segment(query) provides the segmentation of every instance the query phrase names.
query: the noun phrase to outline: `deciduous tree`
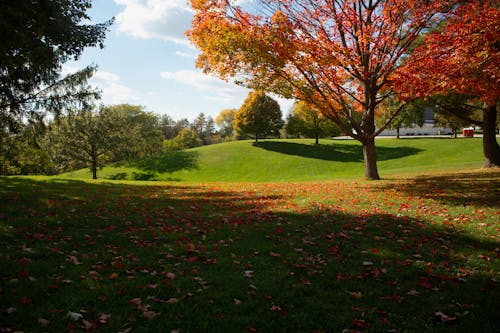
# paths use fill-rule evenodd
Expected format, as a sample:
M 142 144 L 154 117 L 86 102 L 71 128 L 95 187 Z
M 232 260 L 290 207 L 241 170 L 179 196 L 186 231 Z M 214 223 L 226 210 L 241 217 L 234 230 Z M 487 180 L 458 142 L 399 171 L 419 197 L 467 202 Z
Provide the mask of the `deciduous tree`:
M 448 94 L 453 92 L 477 98 L 484 103 L 481 125 L 483 129 L 483 149 L 485 157 L 484 167 L 500 166 L 500 147 L 497 142 L 495 133 L 496 129 L 497 107 L 500 96 L 500 49 L 499 45 L 500 35 L 500 10 L 496 1 L 473 0 L 457 7 L 442 29 L 427 35 L 423 45 L 418 47 L 403 67 L 399 69 L 394 79 L 394 86 L 403 93 L 402 98 L 427 97 L 437 94 Z
M 85 166 L 89 166 L 92 173 L 93 179 L 97 179 L 97 169 L 102 166 L 109 151 L 110 146 L 108 129 L 104 122 L 100 120 L 99 114 L 94 112 L 90 109 L 82 109 L 67 116 L 61 117 L 53 124 L 53 127 L 49 134 L 48 143 L 50 145 L 54 160 L 59 164 L 61 168 L 71 167 L 75 161 L 82 163 Z
M 284 123 L 278 102 L 268 96 L 262 91 L 251 91 L 240 108 L 235 114 L 234 121 L 234 127 L 239 135 L 250 135 L 254 137 L 257 143 L 259 137 L 262 138 L 269 135 L 278 136 L 279 134 L 279 130 L 283 127 Z
M 114 143 L 109 147 L 113 162 L 114 161 L 130 160 L 155 155 L 160 153 L 162 149 L 162 136 L 159 117 L 153 113 L 144 111 L 142 106 L 124 104 L 115 105 L 102 107 L 99 112 L 99 119 L 107 129 L 108 141 Z
M 224 109 L 226 110 L 222 110 L 216 118 L 215 121 L 220 130 L 220 135 L 221 133 L 222 137 L 229 138 L 233 137 L 233 123 L 235 114 L 237 110 L 238 109 Z
M 293 131 L 307 137 L 311 137 L 315 138 L 315 143 L 319 145 L 319 138 L 326 136 L 336 136 L 339 132 L 336 126 L 330 119 L 323 116 L 323 114 L 313 107 L 308 106 L 305 102 L 300 102 L 295 103 L 292 113 L 292 117 L 295 119 L 288 118 L 288 122 L 287 125 L 290 125 L 292 130 Z
M 249 9 L 226 0 L 190 0 L 195 15 L 189 37 L 201 51 L 196 64 L 206 72 L 215 73 L 224 78 L 236 77 L 245 84 L 255 89 L 265 89 L 286 97 L 291 97 L 310 103 L 335 122 L 348 134 L 362 143 L 365 163 L 365 174 L 367 179 L 379 179 L 375 145 L 375 138 L 392 119 L 378 129 L 374 126 L 377 107 L 392 91 L 387 89 L 390 77 L 419 34 L 442 18 L 453 1 L 396 0 L 390 1 L 362 0 L 288 0 L 284 1 L 266 0 L 253 1 Z
M 396 109 L 400 108 L 400 103 L 395 96 L 390 96 L 380 105 L 379 110 L 380 115 L 375 123 L 379 126 L 383 126 L 391 116 L 393 118 L 390 124 L 385 128 L 396 130 L 397 138 L 400 138 L 400 129 L 403 127 L 423 126 L 424 122 L 424 112 L 425 108 L 434 107 L 421 99 L 417 99 L 407 103 L 395 117 L 393 116 Z

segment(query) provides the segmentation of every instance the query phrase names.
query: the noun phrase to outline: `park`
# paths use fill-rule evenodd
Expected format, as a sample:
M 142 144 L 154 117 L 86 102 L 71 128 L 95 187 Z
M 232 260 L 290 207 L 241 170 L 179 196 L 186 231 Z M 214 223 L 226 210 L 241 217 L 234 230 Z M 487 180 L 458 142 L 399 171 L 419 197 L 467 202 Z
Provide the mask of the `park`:
M 35 0 L 16 4 L 0 3 L 0 13 L 6 13 L 0 56 L 0 165 L 0 333 L 25 332 L 340 332 L 497 332 L 500 303 L 500 147 L 498 143 L 499 54 L 498 46 L 500 10 L 490 1 L 439 2 L 350 0 L 338 1 L 189 1 L 190 27 L 186 37 L 200 52 L 195 64 L 205 72 L 236 80 L 250 90 L 239 108 L 221 110 L 218 115 L 202 111 L 195 119 L 174 118 L 131 103 L 97 104 L 102 94 L 87 83 L 98 71 L 94 65 L 65 76 L 61 74 L 62 63 L 80 56 L 86 48 L 103 48 L 115 19 L 96 24 L 87 13 L 93 1 L 49 1 L 44 5 Z M 401 128 L 421 128 L 430 110 L 434 124 L 448 128 L 453 135 L 398 136 Z M 276 96 L 294 99 L 293 107 L 283 116 Z M 385 130 L 397 131 L 398 137 L 381 137 Z M 25 29 L 18 28 L 25 19 L 32 23 Z

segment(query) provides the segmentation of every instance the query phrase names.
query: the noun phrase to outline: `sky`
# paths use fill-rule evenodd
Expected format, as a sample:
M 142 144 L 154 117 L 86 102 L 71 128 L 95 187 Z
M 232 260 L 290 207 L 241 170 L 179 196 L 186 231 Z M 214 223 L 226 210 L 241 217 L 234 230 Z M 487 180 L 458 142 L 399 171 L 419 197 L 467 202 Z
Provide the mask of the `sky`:
M 143 106 L 145 110 L 160 114 L 167 114 L 175 120 L 185 118 L 192 120 L 201 112 L 214 118 L 224 109 L 240 107 L 250 90 L 205 74 L 195 67 L 196 56 L 200 53 L 189 41 L 184 32 L 190 28 L 193 14 L 186 0 L 94 0 L 92 9 L 87 12 L 94 23 L 101 23 L 113 17 L 115 21 L 106 37 L 104 49 L 88 47 L 78 61 L 67 62 L 64 66 L 63 72 L 73 72 L 91 64 L 97 65 L 98 69 L 90 83 L 102 91 L 101 103 L 106 105 L 126 103 Z M 280 104 L 283 114 L 286 115 L 294 102 L 273 96 Z

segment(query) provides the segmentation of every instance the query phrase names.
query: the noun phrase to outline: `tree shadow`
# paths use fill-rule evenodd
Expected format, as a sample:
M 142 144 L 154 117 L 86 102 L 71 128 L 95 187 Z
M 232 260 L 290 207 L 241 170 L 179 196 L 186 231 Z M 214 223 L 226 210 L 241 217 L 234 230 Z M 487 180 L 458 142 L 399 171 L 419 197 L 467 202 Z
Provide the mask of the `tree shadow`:
M 240 332 L 252 330 L 265 332 L 310 331 L 429 332 L 493 332 L 498 326 L 498 282 L 492 278 L 498 258 L 498 242 L 476 238 L 455 228 L 433 225 L 430 220 L 374 210 L 346 211 L 325 201 L 305 207 L 289 206 L 295 202 L 295 188 L 272 187 L 253 185 L 247 188 L 212 185 L 189 186 L 83 182 L 75 180 L 37 180 L 21 178 L 0 178 L 0 221 L 9 225 L 10 237 L 0 232 L 0 269 L 5 273 L 0 280 L 2 295 L 2 326 L 15 331 L 39 331 L 38 317 L 49 319 L 51 331 L 64 331 L 71 322 L 66 315 L 68 303 L 88 319 L 98 321 L 103 311 L 112 311 L 113 319 L 99 328 L 106 331 L 121 331 L 125 322 L 135 331 L 164 332 L 165 323 L 182 331 L 201 332 Z M 152 320 L 143 318 L 146 311 L 137 309 L 137 303 L 161 317 Z M 449 186 L 454 180 L 444 178 L 443 186 Z M 5 315 L 15 305 L 18 311 Z
M 190 151 L 175 151 L 173 152 L 168 152 L 159 156 L 146 158 L 131 163 L 131 165 L 140 169 L 141 170 L 154 173 L 170 173 L 181 170 L 189 170 L 198 168 L 198 162 L 199 156 L 198 152 Z
M 344 162 L 363 162 L 363 157 L 362 148 L 358 145 L 349 145 L 332 143 L 320 145 L 312 145 L 288 142 L 274 141 L 263 141 L 261 142 L 253 143 L 254 146 L 263 149 L 284 154 L 331 161 Z M 422 151 L 420 148 L 404 147 L 377 147 L 377 156 L 379 161 L 395 159 L 417 154 Z
M 500 207 L 500 170 L 486 170 L 482 172 L 473 172 L 456 173 L 440 175 L 424 175 L 409 179 L 398 179 L 397 182 L 391 182 L 385 185 L 376 186 L 378 190 L 382 190 L 395 189 L 400 192 L 413 196 L 436 200 L 445 204 L 456 206 L 465 206 L 472 205 L 482 207 L 489 207 L 496 208 Z
M 134 167 L 143 172 L 133 172 L 130 176 L 127 172 L 122 172 L 109 176 L 108 179 L 115 180 L 124 180 L 130 178 L 134 180 L 141 180 L 145 181 L 150 180 L 155 180 L 158 174 L 171 173 L 182 170 L 189 170 L 198 168 L 199 158 L 198 152 L 190 151 L 175 151 L 171 152 L 168 152 L 159 156 L 149 157 L 134 161 L 114 163 L 114 165 L 119 167 L 124 166 Z M 179 179 L 168 179 L 174 181 Z

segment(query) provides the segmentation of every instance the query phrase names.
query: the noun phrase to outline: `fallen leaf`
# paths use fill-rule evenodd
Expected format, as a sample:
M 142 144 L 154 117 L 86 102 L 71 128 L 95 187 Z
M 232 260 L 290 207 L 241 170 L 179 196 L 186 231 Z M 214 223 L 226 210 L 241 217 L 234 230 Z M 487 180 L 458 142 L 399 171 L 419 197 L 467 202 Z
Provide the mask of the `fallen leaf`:
M 271 308 L 270 309 L 271 311 L 275 311 L 280 312 L 282 311 L 282 308 L 279 306 L 272 304 Z
M 7 308 L 6 312 L 7 314 L 11 314 L 17 311 L 18 310 L 14 307 L 11 307 Z
M 103 324 L 107 324 L 108 322 L 111 317 L 111 313 L 108 314 L 102 313 L 100 314 L 98 319 L 99 323 Z
M 248 270 L 244 271 L 244 276 L 248 278 L 252 278 L 254 273 L 255 272 L 251 270 Z
M 355 327 L 360 328 L 364 328 L 366 323 L 365 320 L 359 319 L 355 319 L 353 320 L 352 321 L 352 325 Z
M 95 324 L 92 322 L 88 321 L 84 319 L 82 321 L 83 329 L 89 331 L 94 329 L 95 328 Z
M 166 303 L 175 304 L 173 303 L 178 303 L 179 301 L 179 299 L 175 298 L 171 298 L 167 300 Z
M 69 255 L 67 256 L 70 261 L 71 262 L 75 265 L 80 265 L 83 263 L 79 262 L 79 261 L 77 257 L 73 255 Z
M 361 299 L 363 296 L 361 292 L 360 291 L 356 292 L 354 292 L 348 291 L 348 293 L 356 299 Z
M 50 321 L 46 319 L 42 318 L 38 318 L 37 322 L 38 322 L 39 325 L 44 326 L 48 326 L 50 323 Z
M 147 311 L 145 311 L 141 314 L 143 314 L 143 318 L 144 317 L 149 320 L 150 320 L 160 315 L 160 313 L 158 312 L 153 311 L 149 310 Z
M 435 314 L 436 318 L 440 319 L 442 323 L 447 323 L 455 321 L 458 318 L 454 317 L 451 317 L 447 315 L 440 311 L 436 311 Z
M 78 321 L 82 319 L 83 317 L 83 315 L 79 313 L 69 311 L 66 317 L 67 317 L 74 321 Z

